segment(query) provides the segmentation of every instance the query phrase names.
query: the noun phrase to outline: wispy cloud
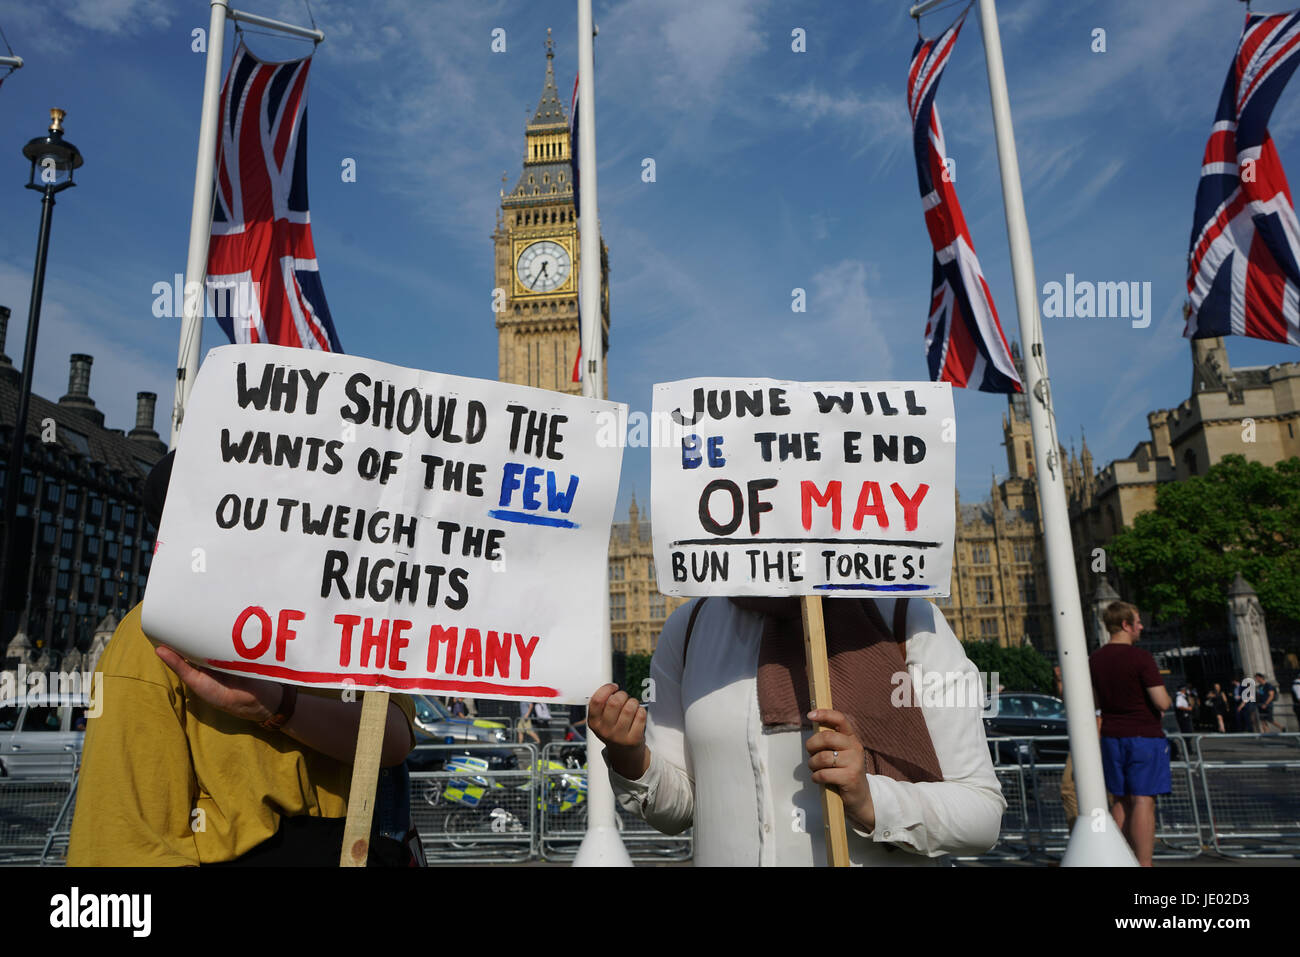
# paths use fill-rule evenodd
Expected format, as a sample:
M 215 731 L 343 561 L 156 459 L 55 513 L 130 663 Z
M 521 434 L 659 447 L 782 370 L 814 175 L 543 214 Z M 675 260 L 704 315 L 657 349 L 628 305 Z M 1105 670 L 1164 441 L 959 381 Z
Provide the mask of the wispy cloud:
M 75 0 L 65 8 L 65 15 L 74 23 L 88 30 L 114 35 L 141 33 L 164 28 L 170 25 L 177 11 L 176 5 L 162 0 Z
M 770 5 L 766 0 L 715 0 L 704 4 L 695 0 L 629 0 L 611 5 L 598 19 L 598 25 L 606 27 L 605 38 L 600 44 L 601 63 L 616 64 L 613 81 L 619 90 L 635 89 L 652 111 L 709 113 L 727 104 L 749 61 L 767 48 L 764 14 Z
M 1124 449 L 1113 453 L 1126 455 L 1135 444 L 1150 436 L 1146 431 L 1146 411 L 1162 406 L 1161 396 L 1168 396 L 1167 391 L 1160 388 L 1158 374 L 1164 367 L 1175 365 L 1180 354 L 1187 355 L 1188 341 L 1181 336 L 1185 322 L 1181 311 L 1185 297 L 1181 291 L 1168 302 L 1159 319 L 1151 329 L 1139 331 L 1124 329 L 1125 334 L 1143 337 L 1140 349 L 1142 361 L 1119 366 L 1109 388 L 1109 394 L 1097 417 L 1102 424 L 1097 449 Z
M 868 263 L 858 260 L 844 260 L 820 270 L 812 279 L 806 321 L 795 331 L 794 325 L 782 345 L 807 360 L 825 357 L 827 350 L 849 343 L 870 344 L 870 348 L 861 350 L 870 356 L 870 377 L 888 378 L 892 375 L 893 358 L 886 333 L 874 310 L 868 284 L 875 271 Z
M 16 53 L 30 59 L 33 53 L 61 55 L 71 48 L 77 48 L 97 38 L 141 36 L 167 29 L 179 14 L 177 4 L 164 0 L 73 0 L 63 5 L 18 3 L 5 5 L 0 10 L 0 23 Z M 206 7 L 195 18 L 197 22 L 207 23 Z
M 799 91 L 778 93 L 775 100 L 788 110 L 785 120 L 790 124 L 809 128 L 825 120 L 841 128 L 843 138 L 855 146 L 854 159 L 874 150 L 877 154 L 877 169 L 884 168 L 906 151 L 910 143 L 910 122 L 903 97 L 877 89 L 864 96 L 850 90 L 833 94 L 811 83 Z
M 152 391 L 158 395 L 156 430 L 165 437 L 169 434 L 175 376 L 174 363 L 159 359 L 158 343 L 176 341 L 177 327 L 173 319 L 144 319 L 124 313 L 94 290 L 103 289 L 103 284 L 66 264 L 60 264 L 57 276 L 47 280 L 41 314 L 33 391 L 53 400 L 67 392 L 69 355 L 76 352 L 93 355 L 91 396 L 106 416 L 106 427 L 128 430 L 134 426 L 136 391 Z M 0 302 L 23 303 L 25 308 L 13 308 L 5 350 L 17 366 L 21 365 L 31 279 L 30 264 L 0 261 Z

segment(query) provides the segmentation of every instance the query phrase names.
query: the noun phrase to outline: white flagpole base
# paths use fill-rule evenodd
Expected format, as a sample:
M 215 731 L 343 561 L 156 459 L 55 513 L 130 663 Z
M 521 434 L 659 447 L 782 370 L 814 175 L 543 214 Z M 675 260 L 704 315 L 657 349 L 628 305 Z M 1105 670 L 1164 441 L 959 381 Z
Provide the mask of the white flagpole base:
M 1081 814 L 1077 819 L 1061 863 L 1061 867 L 1138 867 L 1138 862 L 1122 833 L 1109 813 L 1097 817 Z M 1100 831 L 1094 828 L 1094 820 L 1104 826 Z
M 617 828 L 609 825 L 600 825 L 588 828 L 573 863 L 573 867 L 632 867 L 633 863 L 623 844 Z

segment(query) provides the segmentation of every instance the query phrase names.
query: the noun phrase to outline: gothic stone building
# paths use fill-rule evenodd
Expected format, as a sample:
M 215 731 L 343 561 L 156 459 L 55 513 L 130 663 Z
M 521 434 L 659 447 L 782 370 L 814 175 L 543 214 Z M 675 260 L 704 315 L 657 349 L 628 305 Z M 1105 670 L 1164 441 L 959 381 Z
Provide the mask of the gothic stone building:
M 665 620 L 672 611 L 690 599 L 665 596 L 658 591 L 648 516 L 641 516 L 634 497 L 629 507 L 627 522 L 613 524 L 609 556 L 609 569 L 611 634 L 614 652 L 652 654 Z
M 1056 651 L 1042 537 L 1042 525 L 1035 484 L 1031 431 L 1025 395 L 1008 395 L 1008 407 L 1002 421 L 1009 474 L 1000 482 L 992 482 L 988 501 L 957 505 L 957 522 L 951 598 L 935 600 L 961 641 L 993 641 L 1005 646 L 1031 645 L 1053 657 Z M 1013 358 L 1024 379 L 1023 365 L 1017 344 L 1012 346 Z
M 1189 397 L 1173 408 L 1151 411 L 1147 416 L 1149 437 L 1138 443 L 1128 457 L 1111 462 L 1093 476 L 1089 458 L 1069 499 L 1076 554 L 1076 564 L 1086 609 L 1099 589 L 1124 591 L 1122 584 L 1100 551 L 1123 528 L 1130 527 L 1138 514 L 1155 508 L 1157 486 L 1203 474 L 1226 455 L 1235 453 L 1268 466 L 1300 454 L 1300 363 L 1290 362 L 1264 367 L 1231 367 L 1223 337 L 1191 340 L 1192 379 Z

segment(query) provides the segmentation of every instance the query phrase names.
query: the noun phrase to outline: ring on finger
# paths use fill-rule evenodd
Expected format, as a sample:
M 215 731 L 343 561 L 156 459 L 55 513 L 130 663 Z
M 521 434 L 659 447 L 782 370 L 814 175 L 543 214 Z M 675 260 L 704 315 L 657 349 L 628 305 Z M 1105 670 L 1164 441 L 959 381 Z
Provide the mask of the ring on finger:
M 832 762 L 831 767 L 837 767 L 838 754 L 838 750 L 832 750 Z

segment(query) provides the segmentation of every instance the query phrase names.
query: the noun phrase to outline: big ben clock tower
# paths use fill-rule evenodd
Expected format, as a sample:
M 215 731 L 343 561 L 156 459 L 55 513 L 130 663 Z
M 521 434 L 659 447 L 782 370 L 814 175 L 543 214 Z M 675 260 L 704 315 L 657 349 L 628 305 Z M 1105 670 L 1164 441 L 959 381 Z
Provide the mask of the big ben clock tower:
M 501 208 L 494 233 L 496 290 L 492 299 L 499 339 L 499 380 L 580 395 L 582 383 L 572 381 L 581 342 L 578 305 L 579 237 L 573 189 L 568 118 L 553 76 L 553 43 L 548 28 L 545 83 L 538 106 L 527 127 L 523 170 L 513 190 L 501 192 Z M 609 331 L 608 250 L 601 241 L 601 299 L 602 351 L 607 352 Z M 606 395 L 608 382 L 607 367 L 602 363 Z

